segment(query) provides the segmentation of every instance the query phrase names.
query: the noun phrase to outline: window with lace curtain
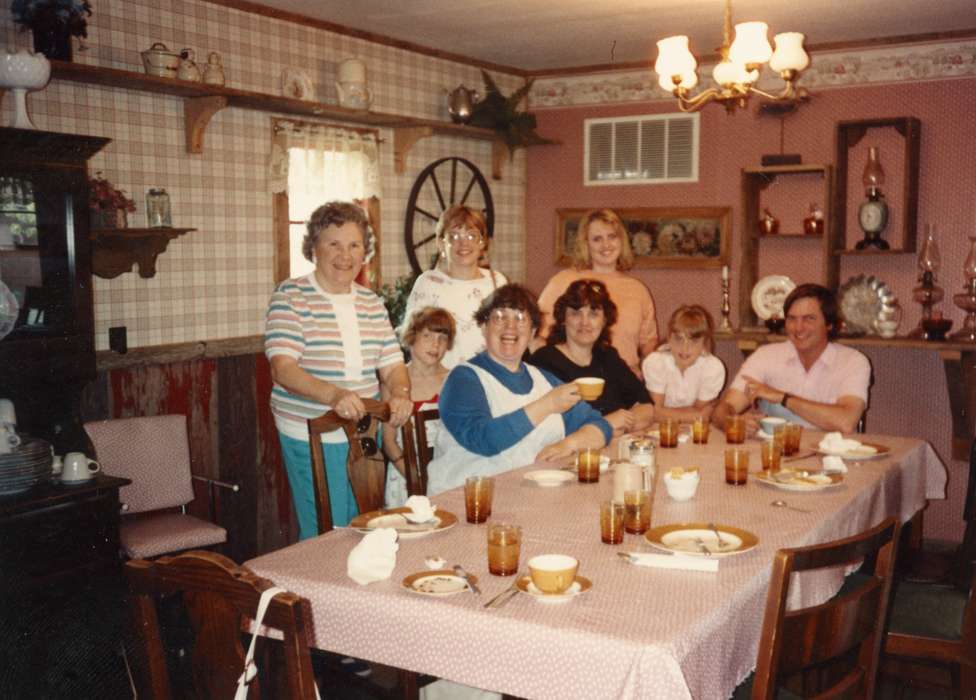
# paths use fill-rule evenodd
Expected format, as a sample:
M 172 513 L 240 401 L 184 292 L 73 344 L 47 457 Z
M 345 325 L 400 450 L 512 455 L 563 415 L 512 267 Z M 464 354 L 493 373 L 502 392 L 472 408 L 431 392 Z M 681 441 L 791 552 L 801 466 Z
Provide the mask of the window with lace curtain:
M 367 212 L 377 243 L 373 256 L 367 263 L 359 281 L 374 288 L 379 285 L 379 249 L 380 175 L 378 157 L 378 136 L 375 131 L 288 120 L 274 120 L 274 133 L 269 170 L 269 186 L 274 195 L 275 257 L 275 283 L 311 272 L 315 266 L 302 256 L 301 246 L 310 214 L 323 203 L 336 200 L 358 202 Z

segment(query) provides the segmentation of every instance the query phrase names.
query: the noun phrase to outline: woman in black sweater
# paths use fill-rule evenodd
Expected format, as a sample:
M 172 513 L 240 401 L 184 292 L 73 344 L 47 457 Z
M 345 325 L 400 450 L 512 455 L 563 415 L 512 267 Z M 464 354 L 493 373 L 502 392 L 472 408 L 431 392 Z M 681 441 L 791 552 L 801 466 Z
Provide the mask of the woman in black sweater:
M 570 382 L 583 377 L 598 377 L 605 380 L 604 390 L 600 397 L 590 402 L 592 406 L 603 414 L 614 429 L 615 435 L 648 427 L 653 418 L 653 406 L 645 385 L 635 376 L 610 343 L 611 328 L 617 318 L 617 307 L 610 298 L 606 287 L 602 282 L 590 279 L 583 279 L 572 283 L 556 302 L 553 311 L 554 324 L 545 345 L 533 353 L 527 361 L 551 372 L 563 381 Z

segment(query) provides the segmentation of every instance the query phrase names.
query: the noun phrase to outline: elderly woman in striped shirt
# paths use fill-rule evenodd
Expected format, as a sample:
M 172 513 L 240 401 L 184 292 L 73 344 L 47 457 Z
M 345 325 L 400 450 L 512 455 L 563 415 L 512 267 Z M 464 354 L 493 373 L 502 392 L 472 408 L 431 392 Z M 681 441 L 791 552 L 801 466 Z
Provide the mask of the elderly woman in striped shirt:
M 354 282 L 374 246 L 364 211 L 352 204 L 332 201 L 318 208 L 310 217 L 302 248 L 304 256 L 315 264 L 314 272 L 282 282 L 271 297 L 266 319 L 265 349 L 274 382 L 271 401 L 302 540 L 318 534 L 306 420 L 333 409 L 341 416 L 358 420 L 365 414 L 362 398 L 379 398 L 381 382 L 388 391 L 392 426 L 400 427 L 411 414 L 410 383 L 402 354 L 381 299 L 367 288 Z M 345 525 L 358 512 L 346 471 L 347 441 L 342 430 L 323 435 L 332 513 L 335 526 Z

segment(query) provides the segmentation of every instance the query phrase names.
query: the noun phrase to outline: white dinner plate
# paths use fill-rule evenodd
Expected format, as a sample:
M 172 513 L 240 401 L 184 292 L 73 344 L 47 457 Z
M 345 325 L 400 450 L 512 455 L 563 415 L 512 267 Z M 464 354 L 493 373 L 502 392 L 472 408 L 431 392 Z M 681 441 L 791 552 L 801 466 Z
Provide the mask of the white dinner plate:
M 751 532 L 734 527 L 719 524 L 715 526 L 721 534 L 722 544 L 720 544 L 715 532 L 705 523 L 686 523 L 657 526 L 643 534 L 647 542 L 656 548 L 696 556 L 725 556 L 739 554 L 750 550 L 758 544 L 758 537 Z M 708 555 L 703 551 L 699 542 L 708 550 Z
M 762 472 L 755 476 L 760 483 L 783 490 L 806 492 L 825 490 L 842 484 L 844 480 L 844 475 L 840 473 L 810 473 L 800 470 L 784 470 L 774 475 Z
M 759 280 L 753 288 L 751 295 L 751 301 L 753 309 L 760 320 L 764 321 L 770 318 L 783 316 L 783 305 L 786 298 L 796 285 L 789 277 L 781 275 L 769 275 Z
M 866 450 L 858 449 L 842 451 L 828 451 L 815 447 L 816 453 L 826 456 L 836 456 L 846 460 L 859 461 L 863 461 L 882 458 L 890 455 L 890 447 L 876 443 L 862 442 L 861 444 L 869 449 Z
M 571 472 L 566 470 L 545 469 L 531 471 L 526 473 L 523 478 L 534 483 L 539 486 L 544 487 L 550 487 L 559 486 L 569 482 L 575 480 L 576 476 Z
M 403 579 L 402 585 L 410 591 L 421 594 L 440 597 L 453 595 L 466 591 L 468 587 L 466 581 L 452 571 L 446 570 L 425 571 L 412 574 Z M 477 584 L 477 579 L 470 575 L 470 580 Z
M 438 509 L 432 522 L 416 524 L 407 520 L 403 513 L 408 512 L 408 508 L 402 507 L 393 509 L 374 511 L 358 515 L 350 521 L 349 527 L 364 534 L 378 528 L 392 528 L 396 530 L 400 539 L 409 539 L 422 537 L 451 528 L 457 524 L 457 516 L 447 511 Z

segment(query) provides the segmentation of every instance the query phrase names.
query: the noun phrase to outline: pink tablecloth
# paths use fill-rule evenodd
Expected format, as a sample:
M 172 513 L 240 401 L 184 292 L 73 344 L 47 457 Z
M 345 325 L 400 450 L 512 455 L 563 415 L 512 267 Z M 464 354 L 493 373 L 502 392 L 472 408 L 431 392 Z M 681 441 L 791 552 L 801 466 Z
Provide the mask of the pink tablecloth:
M 593 589 L 565 604 L 544 604 L 522 594 L 496 611 L 483 609 L 484 602 L 512 581 L 487 572 L 485 527 L 465 523 L 463 495 L 458 489 L 433 499 L 440 507 L 458 515 L 461 522 L 453 529 L 424 538 L 402 541 L 392 579 L 361 587 L 345 576 L 345 560 L 360 534 L 340 530 L 249 561 L 251 570 L 310 600 L 315 646 L 484 688 L 531 698 L 726 698 L 754 667 L 772 558 L 776 549 L 833 540 L 864 530 L 891 514 L 906 521 L 931 498 L 944 498 L 945 468 L 927 442 L 886 436 L 862 436 L 892 448 L 887 458 L 851 464 L 844 486 L 817 493 L 786 493 L 751 480 L 744 488 L 725 485 L 722 466 L 723 437 L 713 432 L 710 445 L 658 451 L 658 471 L 673 466 L 701 466 L 703 479 L 695 499 L 682 503 L 670 501 L 663 488 L 657 489 L 652 525 L 701 521 L 732 525 L 755 532 L 761 541 L 753 551 L 722 559 L 718 574 L 640 568 L 619 560 L 617 549 L 650 549 L 638 535 L 627 535 L 622 546 L 606 546 L 599 540 L 598 503 L 613 493 L 608 474 L 596 485 L 571 484 L 555 488 L 530 487 L 519 470 L 497 477 L 492 520 L 513 522 L 523 526 L 522 564 L 539 552 L 571 553 L 581 561 L 580 574 L 593 580 Z M 405 576 L 424 569 L 424 558 L 432 554 L 462 565 L 478 577 L 485 594 L 432 598 L 407 591 L 399 584 Z M 794 603 L 815 604 L 835 593 L 842 575 L 811 578 L 798 587 Z M 813 512 L 809 515 L 769 505 L 777 498 Z M 759 468 L 758 443 L 750 442 L 753 466 Z M 820 463 L 813 458 L 794 463 L 799 468 Z M 817 443 L 818 434 L 805 435 L 805 446 Z

